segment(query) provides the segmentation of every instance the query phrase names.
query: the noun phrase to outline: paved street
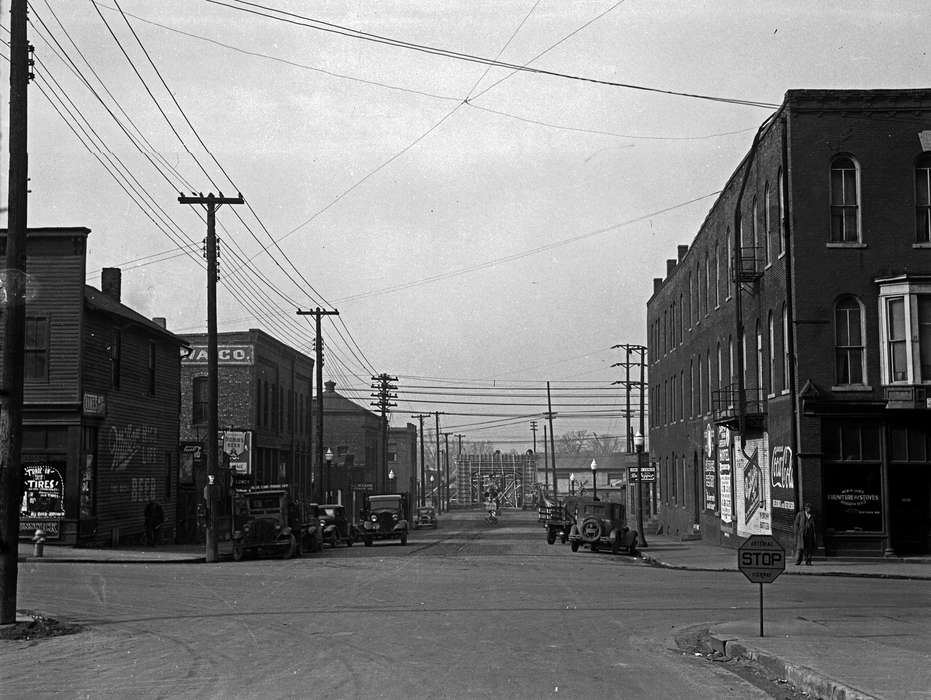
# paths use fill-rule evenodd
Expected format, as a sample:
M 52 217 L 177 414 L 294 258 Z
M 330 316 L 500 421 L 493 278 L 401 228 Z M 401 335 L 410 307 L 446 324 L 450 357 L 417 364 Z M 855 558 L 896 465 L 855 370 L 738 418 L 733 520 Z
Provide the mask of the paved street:
M 367 549 L 359 545 L 293 560 L 249 560 L 238 563 L 70 563 L 30 560 L 20 565 L 20 607 L 87 626 L 81 634 L 38 641 L 0 643 L 0 695 L 7 697 L 318 697 L 449 698 L 766 697 L 765 693 L 716 664 L 680 653 L 673 641 L 676 633 L 693 626 L 757 621 L 758 589 L 737 572 L 703 572 L 655 568 L 629 558 L 547 545 L 533 513 L 511 513 L 494 529 L 484 525 L 478 512 L 443 516 L 440 529 L 415 532 L 406 547 L 386 542 Z M 915 627 L 929 622 L 927 581 L 785 575 L 766 589 L 766 619 L 773 629 L 839 615 L 852 619 L 880 616 Z

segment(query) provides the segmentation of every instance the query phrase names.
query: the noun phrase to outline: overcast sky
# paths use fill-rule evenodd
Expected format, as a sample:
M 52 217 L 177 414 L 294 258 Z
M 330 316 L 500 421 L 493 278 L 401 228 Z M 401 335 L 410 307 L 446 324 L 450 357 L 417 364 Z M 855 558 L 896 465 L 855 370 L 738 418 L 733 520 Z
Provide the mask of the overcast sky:
M 373 372 L 400 377 L 396 425 L 414 413 L 440 410 L 443 429 L 522 451 L 530 441 L 529 421 L 545 409 L 545 384 L 553 384 L 557 435 L 576 430 L 622 436 L 620 369 L 610 365 L 625 358 L 611 345 L 646 342 L 645 303 L 678 243 L 690 243 L 714 199 L 748 148 L 756 128 L 792 88 L 928 88 L 927 2 L 825 2 L 500 0 L 379 2 L 136 0 L 112 0 L 32 0 L 30 40 L 36 47 L 36 80 L 29 89 L 30 226 L 88 226 L 88 283 L 99 287 L 101 267 L 123 268 L 123 302 L 145 315 L 167 317 L 169 329 L 182 334 L 206 330 L 205 271 L 199 248 L 207 227 L 194 209 L 177 203 L 178 190 L 243 195 L 249 205 L 218 210 L 221 242 L 220 331 L 258 327 L 312 356 L 312 319 L 295 315 L 296 308 L 337 308 L 340 319 L 325 319 L 326 377 L 366 405 Z M 377 37 L 564 74 L 520 72 L 378 42 Z M 8 41 L 9 0 L 1 0 L 4 42 Z M 111 173 L 123 167 L 132 175 L 118 183 Z M 526 387 L 527 398 L 513 397 L 513 387 Z M 690 93 L 724 101 L 667 94 Z

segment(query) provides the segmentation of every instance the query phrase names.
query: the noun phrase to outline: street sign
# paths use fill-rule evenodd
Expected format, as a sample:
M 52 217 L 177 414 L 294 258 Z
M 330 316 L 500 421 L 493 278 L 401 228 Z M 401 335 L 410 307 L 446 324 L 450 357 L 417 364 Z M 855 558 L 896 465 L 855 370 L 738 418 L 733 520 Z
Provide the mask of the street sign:
M 644 466 L 639 469 L 640 474 L 638 480 L 638 469 L 635 467 L 629 467 L 630 482 L 635 483 L 641 479 L 644 483 L 649 482 L 656 482 L 656 467 L 652 465 L 650 466 Z
M 770 583 L 785 571 L 785 552 L 783 548 L 775 538 L 769 535 L 752 535 L 738 548 L 738 568 L 749 581 L 756 583 Z

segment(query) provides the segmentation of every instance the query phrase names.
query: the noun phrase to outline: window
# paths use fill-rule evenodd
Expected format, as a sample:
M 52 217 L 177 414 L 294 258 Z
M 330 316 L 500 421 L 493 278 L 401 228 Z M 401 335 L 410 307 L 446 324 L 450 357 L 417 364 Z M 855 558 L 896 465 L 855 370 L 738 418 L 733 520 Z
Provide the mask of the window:
M 915 178 L 916 232 L 916 243 L 931 243 L 931 153 L 923 153 L 919 158 L 916 164 Z
M 842 156 L 834 159 L 831 165 L 830 189 L 831 207 L 831 222 L 830 243 L 852 243 L 859 242 L 859 195 L 858 170 L 854 161 L 849 156 Z
M 839 299 L 835 305 L 834 321 L 835 369 L 834 385 L 864 385 L 864 364 L 865 356 L 863 344 L 863 315 L 860 303 L 856 298 L 848 296 Z
M 787 305 L 783 302 L 782 309 L 782 339 L 783 363 L 782 389 L 787 391 L 789 387 L 790 371 L 790 361 L 789 330 L 787 309 Z
M 714 265 L 713 278 L 713 295 L 715 308 L 719 307 L 720 303 L 720 290 L 719 286 L 720 270 L 719 247 L 716 243 L 714 250 L 714 254 L 713 261 Z
M 728 299 L 732 296 L 734 263 L 733 258 L 733 241 L 731 232 L 728 229 L 727 236 L 726 263 L 726 285 L 727 294 L 726 299 Z
M 778 225 L 777 229 L 778 233 L 778 251 L 781 256 L 785 251 L 785 210 L 784 187 L 784 174 L 780 167 L 777 177 L 778 197 Z
M 882 383 L 931 384 L 931 280 L 925 277 L 917 281 L 905 275 L 894 279 L 880 280 L 881 350 Z
M 108 349 L 111 362 L 111 386 L 115 389 L 120 388 L 121 362 L 121 349 L 122 339 L 120 329 L 113 329 L 111 343 Z
M 752 204 L 752 241 L 751 239 L 753 259 L 756 259 L 759 253 L 760 248 L 759 233 L 759 219 L 757 199 L 754 197 Z
M 765 398 L 764 377 L 765 358 L 764 357 L 764 344 L 761 323 L 757 319 L 756 326 L 756 368 L 757 390 L 758 399 L 761 401 Z
M 154 396 L 156 392 L 156 345 L 154 341 L 150 341 L 148 345 L 148 395 Z
M 708 315 L 712 309 L 713 289 L 711 285 L 712 280 L 711 267 L 708 254 L 706 252 L 705 259 L 705 314 Z
M 41 380 L 48 379 L 48 360 L 49 344 L 48 319 L 44 317 L 27 317 L 25 323 L 25 336 L 24 347 L 25 351 L 23 375 L 25 379 Z
M 207 378 L 206 376 L 193 377 L 192 386 L 192 424 L 197 425 L 206 424 L 208 419 L 208 401 Z
M 767 266 L 771 263 L 771 240 L 772 236 L 771 223 L 771 199 L 769 182 L 764 185 L 763 225 L 764 247 L 764 261 Z
M 777 357 L 776 348 L 776 337 L 774 316 L 771 310 L 768 315 L 768 343 L 769 354 L 768 375 L 766 379 L 767 390 L 771 393 L 775 393 L 776 384 L 775 382 Z

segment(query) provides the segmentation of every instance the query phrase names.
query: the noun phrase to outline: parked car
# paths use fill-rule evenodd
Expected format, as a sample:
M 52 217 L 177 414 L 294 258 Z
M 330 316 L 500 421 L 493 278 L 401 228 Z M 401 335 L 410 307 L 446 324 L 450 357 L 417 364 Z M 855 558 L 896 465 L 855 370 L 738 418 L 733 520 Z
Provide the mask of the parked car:
M 435 529 L 438 527 L 438 521 L 435 508 L 430 506 L 416 508 L 417 510 L 412 522 L 413 528 L 417 529 L 421 527 L 431 527 Z
M 539 507 L 539 519 L 546 530 L 547 544 L 553 545 L 558 538 L 563 544 L 567 542 L 571 527 L 574 522 L 576 499 L 572 498 L 564 501 L 545 499 Z
M 343 542 L 347 547 L 352 545 L 355 540 L 355 532 L 352 524 L 346 514 L 344 506 L 337 504 L 323 504 L 320 508 L 319 520 L 323 542 L 335 547 Z
M 298 536 L 299 544 L 299 553 L 321 551 L 323 546 L 323 529 L 320 524 L 320 508 L 317 503 L 294 503 L 296 510 L 296 517 L 291 522 L 301 524 Z
M 630 530 L 626 523 L 626 510 L 624 504 L 603 501 L 585 497 L 575 499 L 572 515 L 574 520 L 568 537 L 572 551 L 577 552 L 582 545 L 588 545 L 591 551 L 596 552 L 601 548 L 610 548 L 613 553 L 624 552 L 628 554 L 637 554 L 638 532 Z
M 362 525 L 362 535 L 365 546 L 371 546 L 375 540 L 396 539 L 403 545 L 407 545 L 408 533 L 408 502 L 407 493 L 395 494 L 373 495 L 366 498 L 360 513 Z
M 277 554 L 286 558 L 300 553 L 300 543 L 298 538 L 301 533 L 300 523 L 296 522 L 297 510 L 285 489 L 255 487 L 246 491 L 239 496 L 236 518 L 237 522 L 232 534 L 232 552 L 234 560 L 239 561 L 248 553 L 257 554 Z

